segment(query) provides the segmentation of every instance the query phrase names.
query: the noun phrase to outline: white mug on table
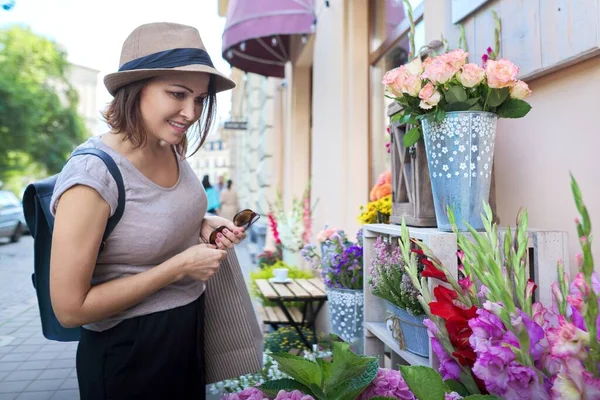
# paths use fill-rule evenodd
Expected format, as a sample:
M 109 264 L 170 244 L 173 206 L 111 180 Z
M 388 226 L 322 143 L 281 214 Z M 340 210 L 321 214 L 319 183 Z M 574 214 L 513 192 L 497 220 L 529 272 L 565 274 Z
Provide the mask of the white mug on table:
M 274 279 L 274 281 L 281 282 L 283 282 L 287 281 L 288 277 L 288 269 L 286 268 L 275 268 L 277 269 L 273 269 Z

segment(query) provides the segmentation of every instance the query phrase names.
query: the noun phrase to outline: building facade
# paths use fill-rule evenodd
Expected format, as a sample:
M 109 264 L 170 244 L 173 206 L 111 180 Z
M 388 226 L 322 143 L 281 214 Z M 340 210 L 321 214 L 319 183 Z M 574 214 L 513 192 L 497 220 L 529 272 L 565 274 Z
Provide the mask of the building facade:
M 68 75 L 68 79 L 71 84 L 78 94 L 79 100 L 77 111 L 84 121 L 87 129 L 90 135 L 97 133 L 102 128 L 103 124 L 97 106 L 97 91 L 98 75 L 100 71 L 84 66 L 74 64 L 70 64 Z
M 600 144 L 600 136 L 593 116 L 596 107 L 595 94 L 600 85 L 600 47 L 597 34 L 600 23 L 599 0 L 588 0 L 582 3 L 554 7 L 544 1 L 484 0 L 475 1 L 437 0 L 411 0 L 416 27 L 415 40 L 417 49 L 433 40 L 445 38 L 452 47 L 457 47 L 461 23 L 464 27 L 471 62 L 478 63 L 486 49 L 494 44 L 494 10 L 502 20 L 501 55 L 521 67 L 520 79 L 525 80 L 534 92 L 528 101 L 534 109 L 522 120 L 499 120 L 495 155 L 496 203 L 501 225 L 512 225 L 520 207 L 528 208 L 530 227 L 548 230 L 554 229 L 569 232 L 572 262 L 579 247 L 573 221 L 576 212 L 570 190 L 569 171 L 575 176 L 580 184 L 594 224 L 600 224 L 600 186 L 596 185 L 595 153 Z M 310 180 L 312 198 L 319 201 L 314 220 L 315 232 L 326 225 L 343 228 L 351 234 L 360 227 L 357 218 L 360 206 L 367 203 L 369 190 L 379 174 L 389 168 L 389 157 L 385 144 L 389 139 L 386 129 L 389 122 L 386 112 L 389 101 L 384 96 L 381 80 L 386 71 L 408 60 L 408 36 L 410 25 L 402 0 L 315 0 L 313 33 L 307 37 L 291 36 L 290 55 L 285 71 L 286 86 L 272 108 L 282 115 L 278 143 L 281 163 L 273 165 L 273 176 L 280 176 L 278 187 L 287 199 L 300 194 Z M 594 243 L 594 251 L 600 251 L 600 243 Z

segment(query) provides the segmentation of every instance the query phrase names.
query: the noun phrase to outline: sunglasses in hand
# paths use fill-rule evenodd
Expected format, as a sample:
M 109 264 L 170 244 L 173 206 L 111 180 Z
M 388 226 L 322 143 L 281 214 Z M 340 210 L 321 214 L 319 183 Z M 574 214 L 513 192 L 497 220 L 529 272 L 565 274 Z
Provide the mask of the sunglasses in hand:
M 260 217 L 260 215 L 249 209 L 245 209 L 236 214 L 233 219 L 233 223 L 238 227 L 243 228 L 246 230 L 256 222 Z M 211 234 L 209 238 L 209 243 L 216 246 L 216 240 L 218 236 L 223 230 L 227 229 L 227 227 L 223 225 L 215 229 Z

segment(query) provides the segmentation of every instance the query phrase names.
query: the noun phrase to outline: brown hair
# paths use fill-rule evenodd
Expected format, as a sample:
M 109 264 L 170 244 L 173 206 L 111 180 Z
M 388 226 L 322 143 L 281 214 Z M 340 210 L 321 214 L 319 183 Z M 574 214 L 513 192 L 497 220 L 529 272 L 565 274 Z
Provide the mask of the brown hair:
M 133 144 L 135 148 L 139 148 L 145 144 L 147 137 L 147 133 L 143 123 L 140 107 L 141 92 L 151 79 L 145 79 L 128 84 L 118 89 L 114 97 L 102 114 L 105 121 L 114 131 L 126 133 L 126 140 L 128 140 Z M 188 129 L 194 132 L 198 131 L 200 136 L 193 138 L 192 143 L 197 144 L 190 155 L 190 156 L 196 153 L 204 143 L 209 133 L 215 118 L 216 112 L 216 97 L 215 80 L 211 75 L 208 88 L 208 94 L 203 100 L 203 105 L 201 115 L 197 122 Z M 181 157 L 185 157 L 188 147 L 188 133 L 176 147 L 176 151 Z

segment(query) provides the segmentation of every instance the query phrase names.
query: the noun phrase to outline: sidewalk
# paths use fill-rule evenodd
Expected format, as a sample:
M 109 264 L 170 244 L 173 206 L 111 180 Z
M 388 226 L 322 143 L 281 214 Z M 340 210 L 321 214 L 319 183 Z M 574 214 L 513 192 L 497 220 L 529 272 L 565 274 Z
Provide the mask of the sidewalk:
M 2 311 L 0 315 L 0 400 L 72 400 L 79 399 L 78 387 L 75 366 L 76 342 L 62 343 L 47 340 L 42 336 L 36 297 L 29 299 L 18 305 Z M 245 278 L 248 279 L 252 264 L 248 248 L 240 245 L 236 250 Z M 207 396 L 207 399 L 218 399 L 214 396 Z

